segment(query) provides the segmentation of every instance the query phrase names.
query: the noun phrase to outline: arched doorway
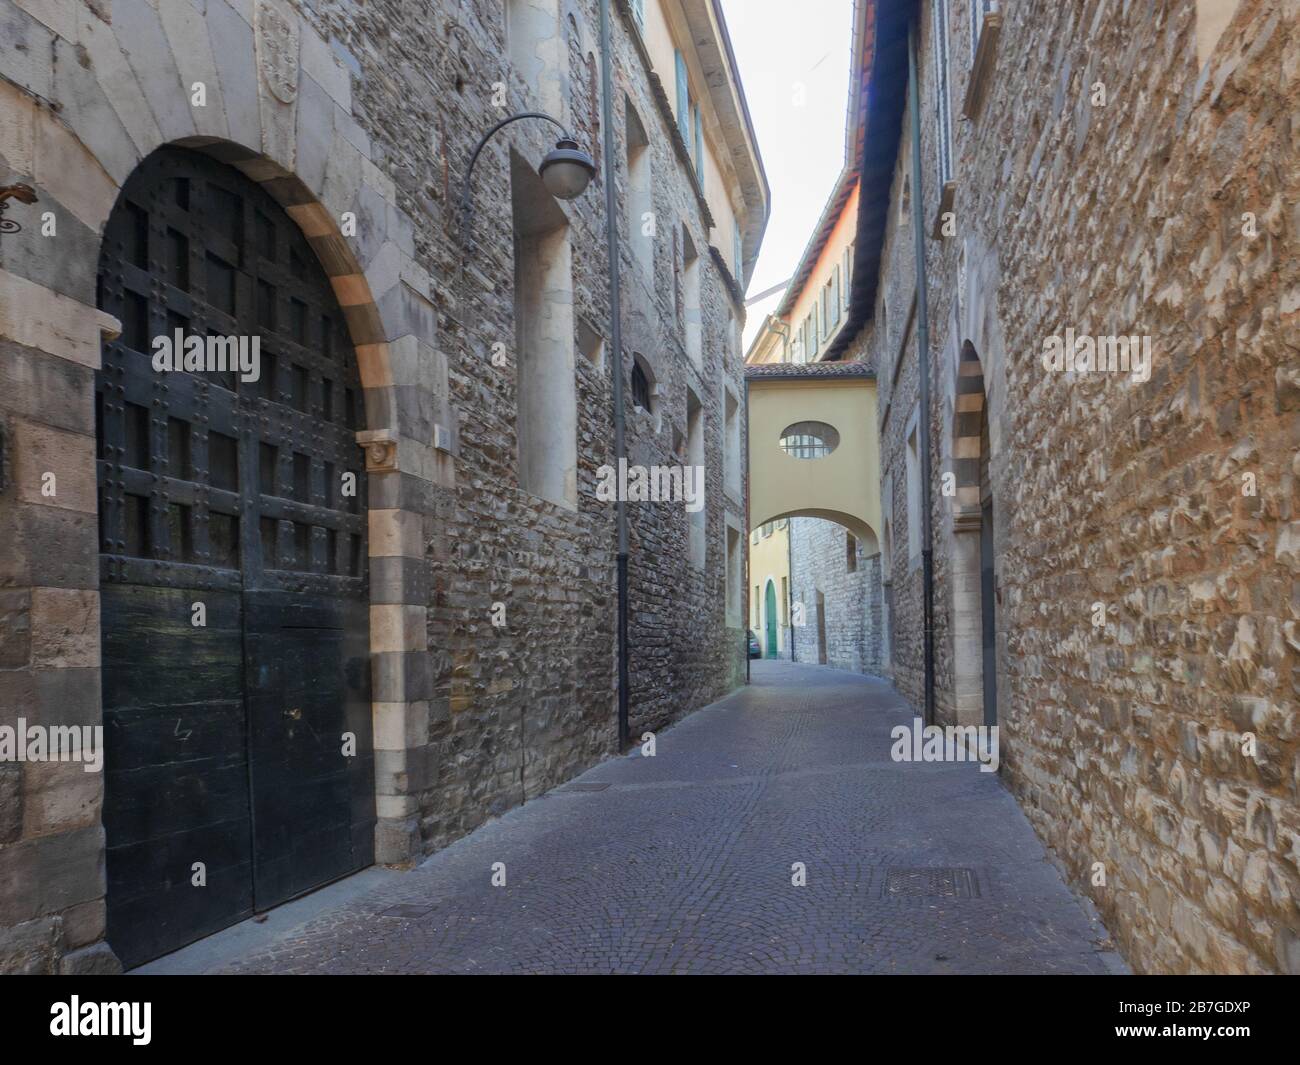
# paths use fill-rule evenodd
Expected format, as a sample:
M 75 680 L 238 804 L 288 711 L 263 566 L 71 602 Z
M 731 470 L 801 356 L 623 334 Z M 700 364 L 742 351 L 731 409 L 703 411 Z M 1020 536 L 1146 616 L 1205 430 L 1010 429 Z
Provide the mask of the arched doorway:
M 774 580 L 769 578 L 766 584 L 764 602 L 765 657 L 771 659 L 777 658 L 779 653 L 777 631 L 777 598 Z
M 138 964 L 373 862 L 375 819 L 369 664 L 366 484 L 355 436 L 362 414 L 357 365 L 333 289 L 300 230 L 266 191 L 234 169 L 196 152 L 168 147 L 151 154 L 128 179 L 106 225 L 99 269 L 98 305 L 123 322 L 122 337 L 106 345 L 96 383 L 100 536 L 108 940 L 126 967 Z M 178 371 L 156 363 L 166 339 L 196 360 Z M 232 351 L 246 360 L 232 370 Z
M 994 496 L 990 474 L 990 442 L 985 381 L 982 362 L 970 341 L 963 344 L 958 365 L 953 450 L 957 484 L 953 512 L 953 631 L 954 693 L 958 723 L 997 725 L 997 589 L 995 573 Z

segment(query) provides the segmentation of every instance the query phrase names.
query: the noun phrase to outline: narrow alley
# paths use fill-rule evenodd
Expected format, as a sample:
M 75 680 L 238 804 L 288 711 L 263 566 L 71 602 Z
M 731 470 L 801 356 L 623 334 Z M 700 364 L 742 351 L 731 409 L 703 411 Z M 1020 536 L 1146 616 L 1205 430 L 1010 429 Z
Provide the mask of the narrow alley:
M 751 686 L 691 715 L 658 737 L 656 756 L 615 758 L 468 835 L 407 873 L 389 873 L 381 885 L 293 928 L 293 905 L 272 912 L 260 927 L 247 922 L 137 970 L 143 974 L 229 970 L 250 973 L 1102 973 L 1125 970 L 1106 942 L 1104 930 L 1062 882 L 1016 804 L 996 777 L 969 763 L 892 763 L 889 729 L 911 719 L 904 702 L 882 682 L 824 667 L 757 660 Z M 806 887 L 792 885 L 796 861 L 806 866 Z M 495 863 L 504 863 L 505 886 L 493 887 Z M 222 939 L 245 943 L 241 956 L 231 956 Z

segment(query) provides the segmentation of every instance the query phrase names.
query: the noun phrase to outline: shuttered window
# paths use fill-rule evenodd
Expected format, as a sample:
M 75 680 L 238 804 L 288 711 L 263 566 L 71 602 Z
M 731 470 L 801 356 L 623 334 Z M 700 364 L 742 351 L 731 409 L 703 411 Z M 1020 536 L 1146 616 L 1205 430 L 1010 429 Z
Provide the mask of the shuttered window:
M 704 182 L 704 159 L 702 139 L 702 126 L 700 112 L 698 105 L 692 105 L 691 112 L 691 118 L 693 130 L 693 150 L 696 174 L 698 180 L 702 187 Z
M 934 58 L 936 67 L 935 96 L 939 182 L 940 187 L 953 178 L 951 121 L 949 76 L 950 70 L 948 19 L 947 5 L 943 0 L 937 0 L 933 5 Z
M 973 63 L 985 15 L 999 10 L 997 0 L 969 0 L 971 20 L 971 32 L 970 36 L 971 48 L 971 59 Z
M 690 133 L 690 114 L 687 70 L 684 57 L 680 50 L 675 50 L 677 121 L 679 131 L 684 141 L 688 146 L 691 142 Z

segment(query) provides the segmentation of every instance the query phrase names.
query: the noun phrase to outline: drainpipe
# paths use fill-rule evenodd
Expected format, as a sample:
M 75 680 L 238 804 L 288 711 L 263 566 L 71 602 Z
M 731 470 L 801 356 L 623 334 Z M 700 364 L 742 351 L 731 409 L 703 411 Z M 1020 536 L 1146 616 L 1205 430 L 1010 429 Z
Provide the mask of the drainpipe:
M 606 230 L 609 267 L 610 332 L 613 387 L 615 465 L 620 469 L 626 456 L 621 325 L 621 302 L 617 213 L 612 61 L 611 54 L 610 0 L 600 0 L 600 38 L 602 74 L 602 113 L 605 168 Z M 617 531 L 617 592 L 618 740 L 620 754 L 629 746 L 629 660 L 628 533 L 626 504 L 620 497 L 615 502 Z
M 924 199 L 922 181 L 918 62 L 917 25 L 913 18 L 908 31 L 909 74 L 908 79 L 909 107 L 911 121 L 912 195 L 917 304 L 917 330 L 920 416 L 919 420 L 923 601 L 924 669 L 924 720 L 927 725 L 935 723 L 935 701 L 933 607 L 934 600 L 931 501 L 930 388 L 929 331 L 924 226 Z
M 793 598 L 795 590 L 792 547 L 793 535 L 792 517 L 787 519 L 787 559 L 788 581 L 786 599 L 787 597 L 787 627 L 790 646 L 790 660 L 795 663 L 795 626 L 793 622 Z
M 744 554 L 743 570 L 744 574 L 744 593 L 742 635 L 744 651 L 746 685 L 751 684 L 751 665 L 748 635 L 751 615 L 750 588 L 752 582 L 750 544 L 750 493 L 751 489 L 750 476 L 749 436 L 750 386 L 749 379 L 744 374 L 742 361 L 742 375 L 745 387 L 744 426 L 742 437 L 742 453 L 744 457 L 744 470 L 743 485 L 745 496 L 745 519 L 743 532 Z

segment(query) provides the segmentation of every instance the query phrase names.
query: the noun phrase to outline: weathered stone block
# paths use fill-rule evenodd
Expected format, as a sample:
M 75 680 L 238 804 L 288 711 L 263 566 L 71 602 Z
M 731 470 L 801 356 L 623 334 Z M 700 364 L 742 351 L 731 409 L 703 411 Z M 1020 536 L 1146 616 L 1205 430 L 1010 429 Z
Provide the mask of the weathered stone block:
M 63 975 L 116 975 L 122 972 L 121 964 L 107 943 L 101 942 L 65 954 L 59 961 L 59 973 Z
M 99 633 L 99 599 L 97 591 L 76 589 L 36 588 L 32 590 L 32 615 L 33 665 L 38 668 L 56 668 L 97 667 L 100 662 Z
M 26 975 L 53 974 L 56 970 L 59 934 L 59 920 L 53 917 L 46 917 L 7 928 L 0 924 L 0 973 Z

